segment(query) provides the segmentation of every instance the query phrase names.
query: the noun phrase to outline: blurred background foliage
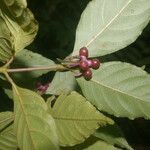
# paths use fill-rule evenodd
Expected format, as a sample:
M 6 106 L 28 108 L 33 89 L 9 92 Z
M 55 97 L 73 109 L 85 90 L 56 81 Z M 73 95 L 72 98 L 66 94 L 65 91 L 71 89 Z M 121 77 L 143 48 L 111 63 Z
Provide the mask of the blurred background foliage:
M 28 0 L 28 6 L 34 14 L 39 23 L 39 31 L 37 36 L 35 40 L 28 48 L 28 49 L 41 54 L 44 56 L 56 61 L 56 58 L 60 58 L 63 59 L 71 53 L 73 49 L 75 38 L 75 33 L 81 14 L 90 0 L 48 0 Z M 127 47 L 126 48 L 112 54 L 107 55 L 100 58 L 102 62 L 114 61 L 118 61 L 128 62 L 136 65 L 141 67 L 150 73 L 150 23 L 145 29 L 141 36 L 137 40 L 137 41 Z M 150 150 L 150 121 L 147 121 L 141 118 L 133 121 L 123 118 L 119 119 L 115 118 L 116 122 L 120 125 L 130 144 L 134 146 L 136 150 Z M 12 106 L 12 101 L 6 95 L 0 86 L 0 111 L 11 110 Z

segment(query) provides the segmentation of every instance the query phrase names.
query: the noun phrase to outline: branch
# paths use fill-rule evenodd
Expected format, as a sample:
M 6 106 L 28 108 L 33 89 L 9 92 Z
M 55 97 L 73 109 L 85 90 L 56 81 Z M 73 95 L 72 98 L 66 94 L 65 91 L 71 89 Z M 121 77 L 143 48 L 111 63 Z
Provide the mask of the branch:
M 69 69 L 67 68 L 62 65 L 54 65 L 52 66 L 42 66 L 27 68 L 21 68 L 9 69 L 8 68 L 6 72 L 10 73 L 21 72 L 26 72 L 37 71 L 42 70 L 57 71 L 64 71 Z

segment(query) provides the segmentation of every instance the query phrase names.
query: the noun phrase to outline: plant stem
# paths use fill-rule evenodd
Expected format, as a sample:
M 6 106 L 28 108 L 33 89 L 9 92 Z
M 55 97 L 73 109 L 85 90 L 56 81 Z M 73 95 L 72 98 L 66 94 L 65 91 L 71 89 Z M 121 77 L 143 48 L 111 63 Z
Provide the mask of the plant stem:
M 7 80 L 11 83 L 14 88 L 15 86 L 15 84 L 7 72 L 4 72 L 4 74 Z
M 8 73 L 22 72 L 26 72 L 37 71 L 42 70 L 57 71 L 62 71 L 69 70 L 67 68 L 62 65 L 55 65 L 51 66 L 39 66 L 28 68 L 22 68 L 8 69 L 7 70 Z
M 14 60 L 14 56 L 12 56 L 12 57 L 4 66 L 5 68 L 9 66 L 13 61 Z

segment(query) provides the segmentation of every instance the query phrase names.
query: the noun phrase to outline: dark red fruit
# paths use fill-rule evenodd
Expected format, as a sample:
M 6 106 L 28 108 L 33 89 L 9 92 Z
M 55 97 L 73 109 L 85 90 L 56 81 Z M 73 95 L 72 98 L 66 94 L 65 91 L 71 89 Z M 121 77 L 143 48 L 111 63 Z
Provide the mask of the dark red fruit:
M 80 61 L 79 64 L 80 69 L 84 71 L 89 69 L 89 67 L 87 61 Z
M 94 69 L 98 69 L 100 66 L 100 61 L 97 59 L 93 59 L 92 62 L 92 68 Z
M 84 71 L 82 75 L 83 75 L 86 80 L 90 80 L 92 77 L 92 72 L 89 68 L 88 70 Z
M 44 85 L 43 86 L 41 82 L 38 82 L 36 86 L 37 91 L 39 91 L 41 95 L 45 93 L 47 90 L 49 86 L 49 83 L 47 83 Z
M 88 58 L 88 49 L 86 47 L 82 47 L 79 52 L 79 56 L 86 56 L 84 57 Z

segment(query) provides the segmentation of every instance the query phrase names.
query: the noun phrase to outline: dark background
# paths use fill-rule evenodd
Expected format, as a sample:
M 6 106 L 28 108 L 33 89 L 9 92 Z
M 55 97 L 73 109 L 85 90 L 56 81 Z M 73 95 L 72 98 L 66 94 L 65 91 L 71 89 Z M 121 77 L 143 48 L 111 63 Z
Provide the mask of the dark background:
M 75 33 L 80 16 L 82 12 L 90 0 L 42 0 L 44 1 L 38 0 L 28 0 L 28 6 L 34 14 L 39 23 L 39 31 L 37 36 L 35 40 L 28 48 L 29 49 L 53 60 L 56 60 L 56 58 L 64 58 L 72 52 L 74 44 L 75 38 Z M 100 58 L 102 62 L 112 61 L 117 60 L 131 63 L 141 67 L 141 66 L 145 65 L 145 70 L 150 73 L 150 25 L 148 25 L 141 36 L 139 37 L 137 41 L 126 48 L 110 55 L 104 56 Z M 141 118 L 133 121 L 123 118 L 118 118 L 120 119 L 115 118 L 117 123 L 120 125 L 129 143 L 137 150 L 150 150 L 150 121 L 147 121 Z M 11 100 L 6 96 L 0 87 L 0 111 L 11 110 L 13 104 Z

